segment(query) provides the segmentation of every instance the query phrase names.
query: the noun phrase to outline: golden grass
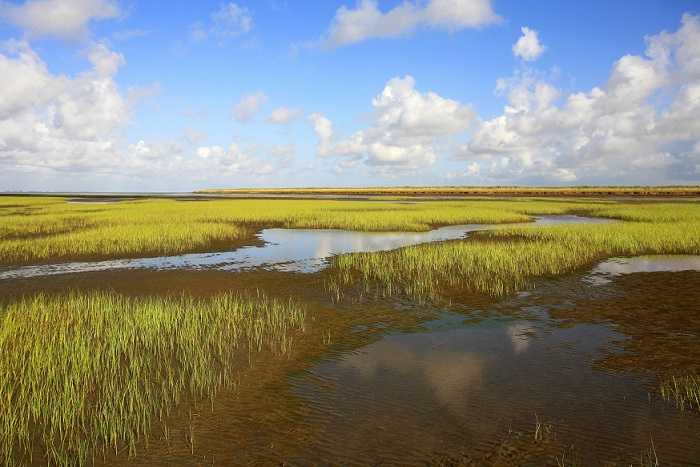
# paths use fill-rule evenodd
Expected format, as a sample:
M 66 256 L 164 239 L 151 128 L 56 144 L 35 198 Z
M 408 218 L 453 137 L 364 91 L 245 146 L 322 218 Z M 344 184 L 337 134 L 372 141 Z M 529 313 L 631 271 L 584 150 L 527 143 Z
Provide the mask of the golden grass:
M 573 208 L 581 208 L 581 204 L 540 201 L 517 201 L 509 202 L 473 200 L 467 201 L 415 203 L 312 200 L 226 200 L 187 202 L 172 200 L 148 200 L 128 201 L 110 204 L 70 204 L 59 198 L 0 197 L 0 264 L 27 264 L 46 261 L 164 255 L 233 247 L 253 240 L 253 232 L 261 227 L 322 228 L 373 231 L 425 231 L 439 225 L 473 223 L 500 223 L 529 221 L 531 213 L 561 213 Z
M 664 400 L 669 401 L 673 401 L 681 411 L 688 409 L 700 410 L 700 377 L 693 375 L 677 377 L 674 376 L 662 382 L 660 386 L 660 392 Z
M 508 227 L 476 233 L 468 240 L 419 245 L 386 252 L 362 253 L 339 256 L 332 261 L 328 282 L 329 289 L 339 298 L 345 289 L 360 283 L 365 292 L 375 292 L 383 295 L 406 294 L 417 299 L 434 298 L 445 288 L 469 290 L 496 296 L 504 295 L 529 287 L 535 278 L 563 274 L 591 264 L 600 259 L 615 256 L 631 256 L 647 254 L 700 254 L 700 206 L 693 204 L 654 207 L 642 206 L 595 207 L 587 210 L 590 214 L 611 217 L 623 217 L 630 221 L 601 225 L 572 225 L 545 227 Z
M 289 353 L 296 334 L 304 330 L 305 312 L 298 305 L 271 300 L 262 296 L 249 298 L 226 294 L 207 299 L 196 299 L 185 296 L 174 298 L 131 298 L 113 293 L 71 293 L 57 296 L 37 295 L 3 306 L 0 310 L 0 462 L 9 465 L 28 459 L 37 449 L 42 450 L 49 464 L 70 465 L 86 462 L 95 448 L 118 450 L 127 445 L 132 455 L 137 441 L 147 436 L 154 421 L 163 421 L 179 402 L 189 397 L 198 399 L 211 398 L 232 380 L 241 361 L 247 361 L 249 354 L 265 350 L 278 354 Z

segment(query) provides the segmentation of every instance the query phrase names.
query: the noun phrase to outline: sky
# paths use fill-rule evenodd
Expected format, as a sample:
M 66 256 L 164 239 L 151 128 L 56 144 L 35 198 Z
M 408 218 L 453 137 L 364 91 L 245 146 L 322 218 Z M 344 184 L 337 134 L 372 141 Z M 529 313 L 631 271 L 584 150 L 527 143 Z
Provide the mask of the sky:
M 0 191 L 186 191 L 203 188 L 428 185 L 569 185 L 700 184 L 700 3 L 696 0 L 580 1 L 536 0 L 238 0 L 234 2 L 174 0 L 0 0 Z

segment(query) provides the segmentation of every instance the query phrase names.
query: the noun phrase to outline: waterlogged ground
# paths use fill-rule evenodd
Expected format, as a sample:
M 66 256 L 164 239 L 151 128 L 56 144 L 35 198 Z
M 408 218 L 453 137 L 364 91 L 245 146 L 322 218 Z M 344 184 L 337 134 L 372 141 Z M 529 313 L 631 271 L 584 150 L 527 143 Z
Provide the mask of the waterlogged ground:
M 260 290 L 278 299 L 292 297 L 307 305 L 310 321 L 304 338 L 284 360 L 263 354 L 243 368 L 234 386 L 211 401 L 185 401 L 164 426 L 154 426 L 152 436 L 138 444 L 135 457 L 125 449 L 97 453 L 90 463 L 116 465 L 555 465 L 562 453 L 580 463 L 563 465 L 640 465 L 640 457 L 653 448 L 661 465 L 700 466 L 700 412 L 681 409 L 659 396 L 658 382 L 669 375 L 700 372 L 700 256 L 658 256 L 612 259 L 567 276 L 538 280 L 534 289 L 500 300 L 469 294 L 451 296 L 445 303 L 418 303 L 403 298 L 379 299 L 349 296 L 339 304 L 331 301 L 324 287 L 323 257 L 344 252 L 387 249 L 415 243 L 459 238 L 480 226 L 460 226 L 419 234 L 363 234 L 332 231 L 285 231 L 273 228 L 261 233 L 266 245 L 207 255 L 181 255 L 187 262 L 159 263 L 153 267 L 135 265 L 99 268 L 60 265 L 6 269 L 0 281 L 0 297 L 6 300 L 39 291 L 53 293 L 68 290 L 109 290 L 128 295 L 170 295 L 185 292 L 201 297 L 223 292 Z M 556 216 L 539 222 L 582 221 L 574 216 Z M 39 451 L 32 463 L 45 465 Z M 19 274 L 15 271 L 33 271 L 37 274 Z M 247 267 L 230 267 L 243 261 Z

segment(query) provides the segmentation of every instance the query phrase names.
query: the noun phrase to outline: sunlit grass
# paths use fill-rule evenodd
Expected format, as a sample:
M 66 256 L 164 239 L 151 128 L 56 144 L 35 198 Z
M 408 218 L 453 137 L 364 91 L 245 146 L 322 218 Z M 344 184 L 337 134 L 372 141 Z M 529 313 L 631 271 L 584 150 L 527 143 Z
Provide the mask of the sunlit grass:
M 581 205 L 542 201 L 515 201 L 511 203 L 478 200 L 449 202 L 427 202 L 415 203 L 312 200 L 226 200 L 187 202 L 172 200 L 143 200 L 104 204 L 70 204 L 59 198 L 32 198 L 14 197 L 0 199 L 0 264 L 26 264 L 59 259 L 85 259 L 172 254 L 235 246 L 243 241 L 252 241 L 252 233 L 263 226 L 268 227 L 359 230 L 364 231 L 425 231 L 440 225 L 472 223 L 494 223 L 523 222 L 531 220 L 530 213 L 559 213 Z
M 251 231 L 244 226 L 229 225 L 218 223 L 199 223 L 155 222 L 141 225 L 107 225 L 58 233 L 54 235 L 25 238 L 14 238 L 0 242 L 0 257 L 4 263 L 14 264 L 35 262 L 45 260 L 57 260 L 73 258 L 112 257 L 128 257 L 137 254 L 150 255 L 169 255 L 194 251 L 226 242 L 229 245 L 241 239 L 252 235 Z
M 142 200 L 105 204 L 70 204 L 59 198 L 0 198 L 0 264 L 28 264 L 52 261 L 167 255 L 232 248 L 254 240 L 253 233 L 263 227 L 334 229 L 369 231 L 425 231 L 442 225 L 467 224 L 498 224 L 531 221 L 534 215 L 575 213 L 626 220 L 621 226 L 576 226 L 529 229 L 510 229 L 474 236 L 484 240 L 477 245 L 461 242 L 419 247 L 388 254 L 344 257 L 336 262 L 342 277 L 335 285 L 357 277 L 384 283 L 387 289 L 421 293 L 437 287 L 442 281 L 452 286 L 462 282 L 467 288 L 499 295 L 524 286 L 531 277 L 567 272 L 604 256 L 647 253 L 696 253 L 700 212 L 697 203 L 650 203 L 571 199 L 479 199 L 434 201 L 411 203 L 395 201 L 281 200 L 243 199 L 188 202 L 172 200 Z
M 349 287 L 359 284 L 367 292 L 377 292 L 383 295 L 406 294 L 415 298 L 433 298 L 446 288 L 454 288 L 499 296 L 527 288 L 534 278 L 559 275 L 579 269 L 601 259 L 616 256 L 633 256 L 647 254 L 700 254 L 700 205 L 683 205 L 668 209 L 619 208 L 589 209 L 588 213 L 645 220 L 641 222 L 631 221 L 601 225 L 572 225 L 545 227 L 508 227 L 472 234 L 472 239 L 414 246 L 388 252 L 362 253 L 339 256 L 333 260 L 328 281 L 329 289 L 338 297 Z M 656 213 L 660 220 L 650 221 Z
M 49 464 L 72 464 L 85 462 L 95 448 L 118 450 L 127 446 L 133 455 L 137 441 L 147 436 L 154 422 L 165 418 L 185 398 L 211 398 L 232 380 L 241 361 L 247 361 L 249 354 L 265 350 L 278 354 L 290 352 L 296 334 L 304 329 L 305 312 L 298 305 L 259 297 L 245 298 L 226 293 L 206 300 L 184 296 L 175 298 L 131 298 L 113 293 L 71 293 L 57 296 L 39 295 L 6 305 L 0 311 L 0 462 L 10 465 L 40 449 Z

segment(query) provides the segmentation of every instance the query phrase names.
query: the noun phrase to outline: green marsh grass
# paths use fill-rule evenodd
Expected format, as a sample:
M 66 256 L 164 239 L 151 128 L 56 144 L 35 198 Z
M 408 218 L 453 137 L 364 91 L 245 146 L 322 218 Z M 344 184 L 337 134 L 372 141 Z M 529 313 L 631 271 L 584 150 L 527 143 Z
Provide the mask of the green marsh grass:
M 256 352 L 269 351 L 281 356 L 290 353 L 296 335 L 304 330 L 305 311 L 293 302 L 280 302 L 260 296 L 245 297 L 225 294 L 206 299 L 197 299 L 183 295 L 175 298 L 133 298 L 109 292 L 73 293 L 55 296 L 41 294 L 4 305 L 0 317 L 0 461 L 7 465 L 17 464 L 19 459 L 29 459 L 33 453 L 41 452 L 49 464 L 69 465 L 86 463 L 96 449 L 128 450 L 133 455 L 138 441 L 147 438 L 154 422 L 163 421 L 182 400 L 212 398 L 235 377 L 238 368 Z
M 338 299 L 347 288 L 360 283 L 364 293 L 374 292 L 383 295 L 405 294 L 417 299 L 436 298 L 445 288 L 467 290 L 495 296 L 502 296 L 529 287 L 535 278 L 558 275 L 574 271 L 602 259 L 615 256 L 634 256 L 648 254 L 700 254 L 700 206 L 688 204 L 669 207 L 652 207 L 628 206 L 587 208 L 587 214 L 630 219 L 623 222 L 599 225 L 579 225 L 507 227 L 472 234 L 471 239 L 413 246 L 386 252 L 348 254 L 336 257 L 332 262 L 327 283 L 329 289 Z
M 411 204 L 396 202 L 313 200 L 221 200 L 207 201 L 147 200 L 125 201 L 111 204 L 69 203 L 60 198 L 9 197 L 0 199 L 0 264 L 25 264 L 68 259 L 95 259 L 163 255 L 226 248 L 253 241 L 253 233 L 263 227 L 360 230 L 365 231 L 425 231 L 441 225 L 477 223 L 505 223 L 530 221 L 532 213 L 549 214 L 563 213 L 586 206 L 597 207 L 597 203 L 583 205 L 575 202 L 520 200 L 509 202 L 481 200 L 423 202 Z
M 140 200 L 106 204 L 71 204 L 60 198 L 9 197 L 0 199 L 0 264 L 27 264 L 56 261 L 166 255 L 231 248 L 254 241 L 254 232 L 265 227 L 360 230 L 365 231 L 425 231 L 442 225 L 479 223 L 498 224 L 530 221 L 534 215 L 571 213 L 619 219 L 624 222 L 612 225 L 507 228 L 473 235 L 473 240 L 412 247 L 392 252 L 342 256 L 334 262 L 335 277 L 328 284 L 337 293 L 354 281 L 363 281 L 366 288 L 378 285 L 383 293 L 401 292 L 416 296 L 434 293 L 443 286 L 460 287 L 493 295 L 503 295 L 528 285 L 532 278 L 568 272 L 605 257 L 655 253 L 697 253 L 700 249 L 700 208 L 697 203 L 683 202 L 644 203 L 573 199 L 483 199 L 407 202 L 403 201 L 280 200 L 245 199 L 202 201 Z

